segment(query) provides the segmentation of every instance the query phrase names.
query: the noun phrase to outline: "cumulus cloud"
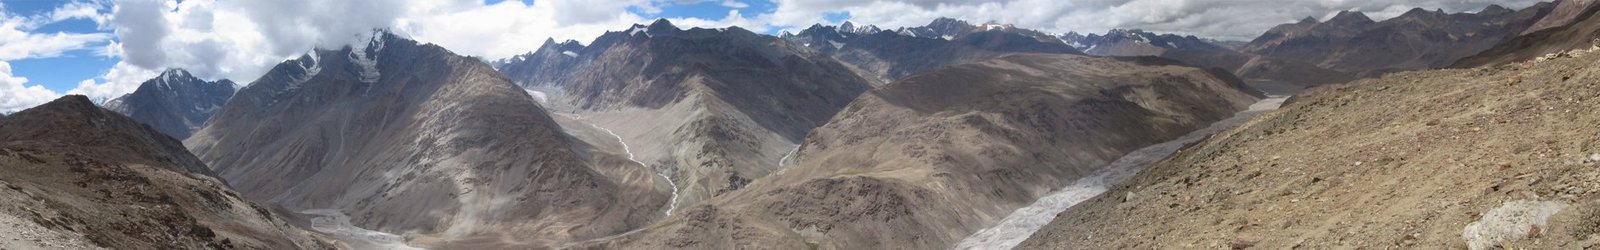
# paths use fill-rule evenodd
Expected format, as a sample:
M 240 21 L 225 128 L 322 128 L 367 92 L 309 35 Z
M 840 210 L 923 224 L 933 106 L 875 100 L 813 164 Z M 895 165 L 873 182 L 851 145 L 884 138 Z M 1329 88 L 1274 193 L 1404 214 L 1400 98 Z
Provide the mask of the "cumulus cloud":
M 4 6 L 0 4 L 0 113 L 11 113 L 47 102 L 60 96 L 59 93 L 38 85 L 28 85 L 28 78 L 15 76 L 8 61 L 15 60 L 56 57 L 72 51 L 95 49 L 108 42 L 112 36 L 106 33 L 74 33 L 64 32 L 42 33 L 34 31 L 47 24 L 76 19 L 85 19 L 93 21 L 98 25 L 103 25 L 107 19 L 98 13 L 103 6 L 85 2 L 72 2 L 35 16 L 15 16 L 6 11 Z
M 397 21 L 396 30 L 406 32 L 418 41 L 434 43 L 458 53 L 489 58 L 502 58 L 535 50 L 547 37 L 559 40 L 573 39 L 586 43 L 608 30 L 626 29 L 631 24 L 649 22 L 645 17 L 627 11 L 629 7 L 648 5 L 648 1 L 625 2 L 587 1 L 552 0 L 548 1 L 536 1 L 531 5 L 518 1 L 506 1 L 487 6 L 480 1 L 469 1 L 437 6 L 424 4 L 414 5 L 407 16 Z
M 561 0 L 537 1 L 532 5 L 519 1 L 505 1 L 490 5 L 478 0 L 336 0 L 232 1 L 198 0 L 181 1 L 145 0 L 119 0 L 109 14 L 108 26 L 114 27 L 117 40 L 93 49 L 97 55 L 119 57 L 123 60 L 102 76 L 84 82 L 70 92 L 86 94 L 103 99 L 117 96 L 136 89 L 138 84 L 167 68 L 184 68 L 202 78 L 250 82 L 278 63 L 317 48 L 338 48 L 357 41 L 376 29 L 385 29 L 424 42 L 435 43 L 461 54 L 492 58 L 502 58 L 536 49 L 545 38 L 589 40 L 610 29 L 619 29 L 649 20 L 633 12 L 659 12 L 658 1 L 646 0 L 607 1 Z
M 33 31 L 43 25 L 66 20 L 80 18 L 85 18 L 102 22 L 102 18 L 94 14 L 96 6 L 85 3 L 71 3 L 39 16 L 32 17 L 14 16 L 8 14 L 4 11 L 0 11 L 0 60 L 13 60 L 35 58 L 55 57 L 70 51 L 89 49 L 97 45 L 105 43 L 111 38 L 111 34 L 101 33 L 69 33 L 65 32 L 49 33 L 37 33 Z M 5 7 L 0 6 L 1 10 Z
M 725 0 L 720 3 L 721 6 L 736 9 L 748 8 L 749 6 L 750 5 L 736 0 Z
M 10 64 L 4 61 L 0 61 L 0 113 L 11 113 L 35 106 L 52 100 L 60 96 L 55 92 L 38 85 L 30 86 L 26 85 L 28 79 L 21 77 L 13 76 Z

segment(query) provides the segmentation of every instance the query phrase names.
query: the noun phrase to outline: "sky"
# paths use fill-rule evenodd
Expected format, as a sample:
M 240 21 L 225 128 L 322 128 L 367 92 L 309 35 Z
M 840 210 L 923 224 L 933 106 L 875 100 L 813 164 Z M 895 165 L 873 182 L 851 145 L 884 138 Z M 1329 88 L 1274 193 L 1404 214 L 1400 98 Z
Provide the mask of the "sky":
M 950 17 L 978 23 L 991 21 L 1054 33 L 1101 33 L 1112 28 L 1127 28 L 1231 40 L 1249 40 L 1275 25 L 1297 21 L 1308 16 L 1325 19 L 1342 10 L 1360 10 L 1377 19 L 1387 19 L 1413 8 L 1440 9 L 1450 12 L 1474 12 L 1492 3 L 1517 9 L 1532 5 L 1536 0 L 497 0 L 0 0 L 0 113 L 17 111 L 69 94 L 81 94 L 103 101 L 131 92 L 142 82 L 169 68 L 183 68 L 204 79 L 230 79 L 244 84 L 254 80 L 274 65 L 317 48 L 339 48 L 380 27 L 422 42 L 437 44 L 459 54 L 495 59 L 533 51 L 547 38 L 588 42 L 608 30 L 626 30 L 630 25 L 665 18 L 681 27 L 715 28 L 733 26 L 770 34 L 801 29 L 816 23 L 835 25 L 845 21 L 891 28 L 923 25 L 938 17 Z

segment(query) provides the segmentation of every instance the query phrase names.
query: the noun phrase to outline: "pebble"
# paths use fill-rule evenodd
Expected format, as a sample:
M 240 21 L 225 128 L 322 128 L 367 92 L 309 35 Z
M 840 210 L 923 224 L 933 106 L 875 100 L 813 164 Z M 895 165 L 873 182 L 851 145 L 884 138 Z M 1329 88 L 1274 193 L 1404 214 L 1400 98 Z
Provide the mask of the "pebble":
M 1259 243 L 1259 239 L 1253 236 L 1249 235 L 1240 235 L 1233 240 L 1230 245 L 1232 249 L 1244 249 L 1252 247 Z

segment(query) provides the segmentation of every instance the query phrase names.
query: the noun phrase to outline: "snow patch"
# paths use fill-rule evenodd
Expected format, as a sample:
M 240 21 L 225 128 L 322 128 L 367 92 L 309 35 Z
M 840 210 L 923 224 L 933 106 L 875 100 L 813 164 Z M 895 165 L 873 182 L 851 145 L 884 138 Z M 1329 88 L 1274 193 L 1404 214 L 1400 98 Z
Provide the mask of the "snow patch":
M 836 49 L 841 49 L 844 44 L 845 43 L 833 41 L 827 41 Z
M 377 82 L 381 75 L 377 67 L 377 61 L 376 54 L 384 48 L 385 43 L 384 34 L 380 33 L 375 33 L 367 43 L 357 43 L 351 47 L 351 61 L 361 68 L 360 77 L 360 81 L 367 83 L 373 83 Z
M 941 39 L 946 40 L 953 40 L 954 37 L 950 35 L 945 35 L 941 37 Z
M 566 55 L 566 56 L 575 58 L 579 56 L 578 55 L 576 52 L 570 51 L 562 51 L 561 54 Z
M 635 26 L 630 29 L 631 30 L 626 31 L 631 35 L 629 36 L 637 36 L 642 33 L 643 34 L 647 37 L 652 37 L 647 30 L 647 27 L 639 26 Z
M 525 91 L 529 94 L 537 101 L 542 104 L 547 103 L 548 101 L 548 96 L 545 92 L 529 89 L 525 89 Z

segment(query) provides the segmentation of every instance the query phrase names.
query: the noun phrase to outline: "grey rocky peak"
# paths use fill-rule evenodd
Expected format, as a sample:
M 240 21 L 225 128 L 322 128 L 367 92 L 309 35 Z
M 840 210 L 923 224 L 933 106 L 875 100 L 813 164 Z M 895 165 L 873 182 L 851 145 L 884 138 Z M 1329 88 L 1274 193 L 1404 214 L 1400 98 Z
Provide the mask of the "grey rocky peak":
M 150 125 L 165 134 L 181 140 L 187 138 L 193 132 L 203 126 L 206 121 L 232 97 L 236 89 L 236 84 L 228 80 L 207 81 L 196 77 L 186 70 L 174 68 L 163 71 L 159 76 L 144 82 L 133 92 L 109 101 L 105 104 L 106 108 L 131 117 L 135 120 Z

